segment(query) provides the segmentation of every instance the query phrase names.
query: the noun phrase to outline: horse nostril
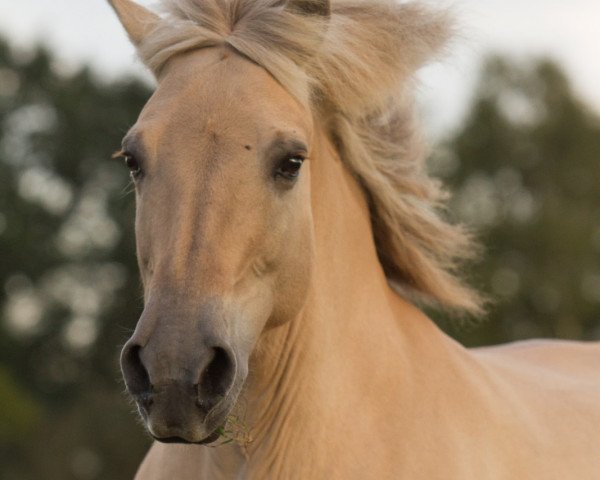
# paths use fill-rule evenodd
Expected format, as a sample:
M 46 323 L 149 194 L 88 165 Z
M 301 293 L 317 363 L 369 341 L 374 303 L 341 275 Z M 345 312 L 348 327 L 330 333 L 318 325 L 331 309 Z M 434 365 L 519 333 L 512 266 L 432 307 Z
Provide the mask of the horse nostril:
M 235 371 L 235 365 L 232 356 L 224 348 L 218 347 L 213 347 L 213 357 L 201 375 L 199 384 L 197 384 L 198 400 L 197 402 L 200 407 L 207 412 L 211 410 L 226 395 L 234 381 Z
M 121 367 L 127 388 L 130 393 L 135 396 L 140 396 L 146 406 L 151 405 L 151 385 L 148 373 L 141 360 L 140 355 L 141 348 L 139 345 L 127 343 L 123 349 L 121 356 Z

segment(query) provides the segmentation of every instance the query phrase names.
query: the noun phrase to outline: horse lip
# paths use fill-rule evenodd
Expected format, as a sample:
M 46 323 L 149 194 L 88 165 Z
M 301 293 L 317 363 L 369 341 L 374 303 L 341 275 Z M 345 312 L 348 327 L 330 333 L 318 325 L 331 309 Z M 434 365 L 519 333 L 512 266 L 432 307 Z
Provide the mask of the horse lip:
M 197 443 L 199 444 L 203 444 L 203 445 L 212 443 L 216 441 L 220 436 L 220 434 L 218 428 L 209 435 L 204 439 Z
M 151 435 L 156 441 L 167 444 L 174 444 L 204 445 L 209 444 L 214 442 L 218 439 L 220 435 L 217 428 L 213 432 L 203 439 L 199 441 L 189 441 L 181 437 L 176 436 L 168 437 L 158 437 L 151 434 Z
M 158 437 L 154 435 L 151 435 L 155 440 L 160 442 L 163 443 L 169 444 L 173 443 L 184 444 L 193 444 L 197 442 L 192 442 L 185 439 L 181 437 L 176 436 L 166 437 Z
M 146 429 L 152 438 L 159 442 L 169 444 L 173 443 L 180 444 L 190 444 L 205 445 L 215 442 L 220 437 L 219 428 L 223 426 L 225 422 L 224 417 L 229 413 L 231 405 L 234 403 L 239 393 L 240 388 L 230 388 L 226 395 L 221 398 L 218 403 L 205 414 L 202 423 L 205 429 L 210 433 L 202 439 L 197 441 L 191 441 L 179 436 L 161 437 L 154 435 L 147 424 Z M 138 410 L 146 424 L 149 420 L 150 416 L 145 405 L 141 400 L 139 395 L 132 395 L 138 407 Z M 229 394 L 233 394 L 234 398 L 232 400 Z M 196 402 L 196 406 L 202 407 Z

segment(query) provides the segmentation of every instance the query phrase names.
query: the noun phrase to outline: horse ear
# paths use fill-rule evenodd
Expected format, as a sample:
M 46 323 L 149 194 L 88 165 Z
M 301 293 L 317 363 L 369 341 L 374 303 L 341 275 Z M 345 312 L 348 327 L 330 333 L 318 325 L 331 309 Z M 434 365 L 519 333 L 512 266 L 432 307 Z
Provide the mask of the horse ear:
M 153 30 L 160 20 L 158 16 L 149 10 L 130 0 L 108 0 L 110 4 L 117 14 L 121 23 L 125 29 L 132 43 L 137 47 L 142 42 L 149 32 Z
M 292 12 L 301 14 L 318 16 L 328 18 L 331 13 L 331 9 L 330 0 L 288 0 L 285 8 Z

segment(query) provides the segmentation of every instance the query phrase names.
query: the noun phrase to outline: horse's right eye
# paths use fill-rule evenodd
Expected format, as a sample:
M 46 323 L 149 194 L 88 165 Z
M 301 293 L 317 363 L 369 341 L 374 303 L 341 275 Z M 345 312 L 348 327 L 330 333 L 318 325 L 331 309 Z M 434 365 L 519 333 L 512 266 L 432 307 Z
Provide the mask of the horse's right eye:
M 130 171 L 133 177 L 137 177 L 142 173 L 141 166 L 137 159 L 132 155 L 128 153 L 124 153 L 123 155 L 125 160 L 125 163 L 127 167 Z

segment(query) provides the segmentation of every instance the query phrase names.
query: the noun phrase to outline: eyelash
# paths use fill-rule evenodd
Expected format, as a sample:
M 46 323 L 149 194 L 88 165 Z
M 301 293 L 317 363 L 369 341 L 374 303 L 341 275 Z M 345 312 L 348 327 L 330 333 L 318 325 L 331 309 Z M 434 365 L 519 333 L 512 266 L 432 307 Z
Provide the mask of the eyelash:
M 134 179 L 139 177 L 142 173 L 141 163 L 136 159 L 136 157 L 127 151 L 121 150 L 113 155 L 113 158 L 123 158 L 126 166 L 129 170 L 131 175 Z

